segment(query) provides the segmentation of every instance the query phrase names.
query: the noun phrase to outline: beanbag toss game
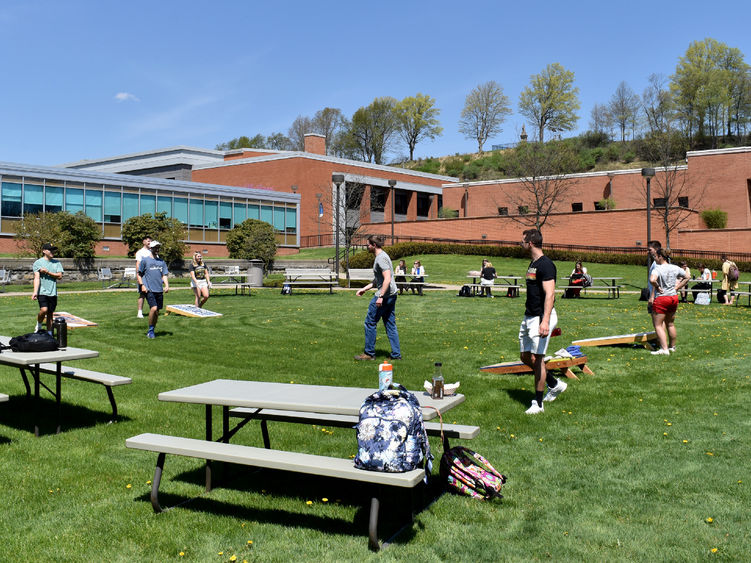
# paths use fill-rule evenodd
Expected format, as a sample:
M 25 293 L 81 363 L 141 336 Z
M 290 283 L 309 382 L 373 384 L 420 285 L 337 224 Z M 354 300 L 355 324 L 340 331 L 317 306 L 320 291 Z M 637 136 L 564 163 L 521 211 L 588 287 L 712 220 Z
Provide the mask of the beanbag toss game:
M 191 304 L 178 304 L 176 305 L 168 305 L 166 308 L 166 314 L 173 313 L 184 316 L 195 318 L 220 317 L 222 314 L 197 307 Z

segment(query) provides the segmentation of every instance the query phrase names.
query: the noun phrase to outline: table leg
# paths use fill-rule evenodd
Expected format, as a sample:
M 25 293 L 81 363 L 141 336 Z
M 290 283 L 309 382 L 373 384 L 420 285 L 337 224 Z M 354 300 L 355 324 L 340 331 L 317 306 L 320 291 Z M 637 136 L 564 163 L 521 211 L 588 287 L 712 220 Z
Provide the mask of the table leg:
M 39 411 L 40 379 L 39 366 L 37 365 L 35 366 L 30 366 L 30 370 L 32 374 L 34 381 L 34 410 L 33 414 L 34 422 L 34 429 L 35 437 L 39 437 L 39 428 L 38 424 L 39 416 Z
M 212 441 L 212 436 L 213 432 L 212 425 L 212 405 L 205 405 L 206 419 L 206 441 Z M 211 460 L 206 460 L 206 473 L 205 488 L 207 492 L 212 490 L 212 464 Z
M 60 434 L 61 430 L 61 365 L 62 362 L 58 361 L 56 365 L 56 388 L 55 392 L 57 416 L 57 423 L 56 434 Z

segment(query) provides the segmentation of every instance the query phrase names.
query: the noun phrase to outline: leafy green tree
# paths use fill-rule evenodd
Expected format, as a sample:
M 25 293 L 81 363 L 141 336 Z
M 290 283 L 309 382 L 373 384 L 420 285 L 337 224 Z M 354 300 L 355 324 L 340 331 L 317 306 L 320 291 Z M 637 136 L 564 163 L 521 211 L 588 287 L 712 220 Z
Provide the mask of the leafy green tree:
M 185 227 L 178 219 L 167 217 L 166 212 L 159 212 L 154 215 L 148 213 L 130 218 L 123 223 L 122 230 L 122 240 L 129 247 L 128 255 L 133 256 L 141 247 L 143 238 L 149 236 L 161 243 L 160 255 L 168 264 L 174 262 L 182 260 L 187 251 L 187 245 L 182 241 L 186 238 Z
M 414 150 L 417 142 L 427 139 L 434 139 L 442 134 L 443 130 L 437 118 L 441 110 L 435 107 L 435 99 L 421 93 L 415 95 L 407 97 L 397 103 L 394 109 L 398 126 L 399 133 L 409 148 L 409 161 L 414 160 Z
M 520 96 L 519 111 L 538 128 L 538 138 L 539 142 L 544 142 L 544 131 L 556 132 L 573 130 L 579 117 L 576 113 L 580 108 L 578 97 L 579 89 L 574 86 L 574 73 L 566 70 L 560 63 L 551 63 L 541 73 L 531 76 L 530 85 L 523 90 Z
M 357 159 L 378 164 L 383 164 L 385 155 L 394 148 L 394 138 L 398 125 L 395 113 L 396 100 L 391 97 L 375 98 L 370 105 L 358 109 L 353 115 L 352 120 L 347 123 L 347 128 L 341 138 L 338 150 L 357 157 Z
M 672 118 L 673 110 L 673 99 L 670 90 L 667 86 L 667 79 L 662 75 L 652 73 L 648 79 L 648 85 L 645 89 L 642 95 L 642 107 L 645 114 L 649 130 L 653 133 L 664 129 Z
M 266 139 L 262 134 L 258 134 L 251 138 L 244 136 L 232 139 L 229 141 L 216 146 L 216 150 L 233 150 L 243 148 L 266 148 Z
M 22 255 L 28 255 L 41 256 L 43 244 L 50 243 L 58 247 L 58 256 L 72 258 L 78 261 L 92 260 L 95 256 L 95 245 L 101 238 L 101 227 L 92 219 L 80 211 L 74 215 L 68 212 L 64 211 L 55 213 L 38 213 L 25 215 L 17 230 L 15 238 Z
M 476 140 L 478 144 L 478 152 L 482 153 L 484 144 L 489 138 L 498 134 L 502 131 L 501 125 L 507 116 L 511 114 L 508 97 L 504 95 L 502 87 L 494 81 L 489 81 L 476 87 L 467 95 L 459 123 L 459 132 L 464 134 L 466 138 Z
M 276 132 L 269 135 L 266 140 L 266 148 L 276 150 L 291 150 L 292 146 L 291 142 L 287 136 L 280 132 Z
M 227 234 L 226 243 L 230 258 L 247 260 L 256 259 L 263 260 L 267 272 L 271 268 L 276 251 L 276 239 L 273 227 L 266 222 L 254 219 L 248 219 L 233 227 Z

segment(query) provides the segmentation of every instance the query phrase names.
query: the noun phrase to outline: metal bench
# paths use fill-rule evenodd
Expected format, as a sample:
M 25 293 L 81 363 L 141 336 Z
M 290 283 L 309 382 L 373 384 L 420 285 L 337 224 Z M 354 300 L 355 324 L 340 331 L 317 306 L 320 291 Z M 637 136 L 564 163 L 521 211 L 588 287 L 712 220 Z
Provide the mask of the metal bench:
M 606 290 L 608 298 L 620 298 L 620 290 L 626 286 L 620 285 L 609 286 L 603 285 L 595 285 L 583 287 L 580 285 L 562 285 L 556 286 L 556 290 L 564 290 L 564 296 L 567 289 L 580 289 L 582 293 L 587 294 L 589 290 L 593 293 L 605 293 Z
M 98 268 L 98 281 L 102 281 L 102 289 L 106 288 L 115 287 L 111 284 L 113 277 L 111 270 L 109 267 Z
M 471 288 L 473 296 L 476 296 L 479 289 L 480 291 L 485 287 L 490 287 L 492 291 L 499 290 L 504 291 L 505 289 L 507 297 L 518 297 L 521 286 L 502 283 L 494 284 L 491 286 L 484 286 L 478 283 L 470 283 L 464 284 Z
M 737 307 L 740 301 L 739 296 L 747 296 L 748 298 L 748 306 L 751 306 L 751 291 L 733 291 L 731 292 L 735 299 L 735 304 Z
M 66 366 L 61 366 L 61 373 L 62 377 L 101 384 L 105 387 L 112 409 L 112 417 L 111 421 L 115 421 L 118 415 L 116 402 L 112 391 L 112 387 L 132 383 L 132 379 L 128 377 L 118 376 L 80 368 L 74 368 Z M 57 366 L 53 363 L 42 363 L 39 367 L 41 373 L 53 374 L 57 374 Z M 24 368 L 21 368 L 21 372 L 27 392 L 27 395 L 31 396 L 31 388 Z
M 361 470 L 355 467 L 352 459 L 347 459 L 277 450 L 220 442 L 148 433 L 128 438 L 125 447 L 158 453 L 150 497 L 152 506 L 157 514 L 164 510 L 159 502 L 158 495 L 166 454 L 249 466 L 361 482 L 376 485 L 370 504 L 369 533 L 369 546 L 376 551 L 380 549 L 378 537 L 378 520 L 380 504 L 382 495 L 381 486 L 396 487 L 413 491 L 423 480 L 426 474 L 422 468 L 402 473 L 390 473 Z M 212 487 L 211 482 L 207 479 L 206 490 L 210 491 Z M 411 505 L 410 522 L 414 514 L 414 504 Z
M 285 268 L 285 279 L 284 284 L 291 286 L 306 286 L 310 287 L 323 286 L 328 286 L 330 293 L 333 293 L 333 287 L 339 283 L 335 273 L 325 268 Z

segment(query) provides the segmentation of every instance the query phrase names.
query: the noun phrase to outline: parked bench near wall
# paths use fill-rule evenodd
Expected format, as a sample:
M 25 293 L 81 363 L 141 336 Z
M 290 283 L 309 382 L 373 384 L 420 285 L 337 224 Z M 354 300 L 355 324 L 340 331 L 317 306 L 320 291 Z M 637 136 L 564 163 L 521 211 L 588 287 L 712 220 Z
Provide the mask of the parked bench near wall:
M 324 268 L 285 268 L 285 279 L 284 284 L 290 286 L 324 287 L 328 287 L 330 293 L 333 293 L 333 287 L 338 284 L 336 273 Z

